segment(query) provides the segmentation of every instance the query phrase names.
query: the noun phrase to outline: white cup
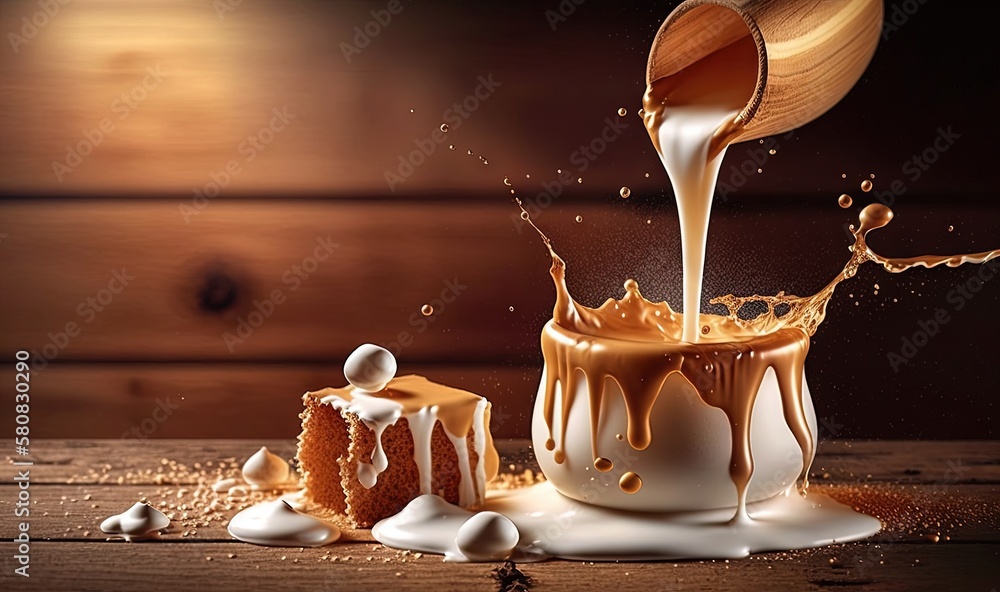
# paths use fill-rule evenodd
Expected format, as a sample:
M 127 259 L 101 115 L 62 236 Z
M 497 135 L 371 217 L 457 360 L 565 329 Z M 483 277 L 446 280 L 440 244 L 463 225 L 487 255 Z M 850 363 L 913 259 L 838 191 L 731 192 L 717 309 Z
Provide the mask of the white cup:
M 597 434 L 597 453 L 614 462 L 614 469 L 604 474 L 593 467 L 589 397 L 586 379 L 580 377 L 566 423 L 564 462 L 556 463 L 554 451 L 546 450 L 545 443 L 551 436 L 544 417 L 546 374 L 543 370 L 532 417 L 532 436 L 536 457 L 545 476 L 560 493 L 574 499 L 604 507 L 644 511 L 692 511 L 738 507 L 737 491 L 729 472 L 732 449 L 731 428 L 725 412 L 705 403 L 692 385 L 679 374 L 672 374 L 664 383 L 651 412 L 652 439 L 646 450 L 636 451 L 628 442 L 626 409 L 621 391 L 615 381 L 606 381 L 600 423 Z M 761 501 L 786 491 L 794 486 L 803 466 L 802 452 L 784 417 L 780 392 L 774 370 L 768 369 L 761 384 L 751 416 L 750 437 L 754 471 L 747 489 L 747 503 Z M 803 375 L 802 390 L 803 406 L 811 434 L 817 433 L 814 407 Z M 626 470 L 639 474 L 643 486 L 635 493 L 626 493 L 619 486 L 619 478 Z M 554 394 L 556 414 L 552 437 L 557 443 L 561 442 L 561 384 L 557 383 Z

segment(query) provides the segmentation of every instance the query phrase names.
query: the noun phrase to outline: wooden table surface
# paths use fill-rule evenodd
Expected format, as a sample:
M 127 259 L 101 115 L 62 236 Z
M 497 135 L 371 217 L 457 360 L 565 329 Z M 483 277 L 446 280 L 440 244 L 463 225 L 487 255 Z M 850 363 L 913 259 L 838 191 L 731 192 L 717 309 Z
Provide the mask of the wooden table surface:
M 225 517 L 235 513 L 238 503 L 217 520 L 202 525 L 198 504 L 222 495 L 208 490 L 216 475 L 231 472 L 262 444 L 290 459 L 294 453 L 293 441 L 199 440 L 166 440 L 124 443 L 117 440 L 57 441 L 34 441 L 31 457 L 8 457 L 0 470 L 0 589 L 49 591 L 170 590 L 424 590 L 447 591 L 498 590 L 490 564 L 449 564 L 437 556 L 404 553 L 375 544 L 367 531 L 347 531 L 340 543 L 316 549 L 258 547 L 232 540 L 225 531 Z M 825 441 L 812 471 L 815 488 L 880 517 L 887 527 L 869 541 L 804 551 L 758 554 L 744 560 L 629 563 L 588 563 L 556 560 L 518 566 L 534 580 L 534 590 L 601 590 L 623 587 L 646 590 L 963 590 L 988 592 L 1000 589 L 1000 442 L 992 441 Z M 142 498 L 174 512 L 176 519 L 158 542 L 132 543 L 108 540 L 98 527 L 104 517 L 123 511 Z M 19 490 L 14 477 L 25 468 L 30 471 L 30 579 L 14 575 L 18 523 L 14 513 Z M 534 466 L 527 440 L 500 441 L 504 470 L 519 472 Z M 28 468 L 13 465 L 26 459 L 35 463 Z

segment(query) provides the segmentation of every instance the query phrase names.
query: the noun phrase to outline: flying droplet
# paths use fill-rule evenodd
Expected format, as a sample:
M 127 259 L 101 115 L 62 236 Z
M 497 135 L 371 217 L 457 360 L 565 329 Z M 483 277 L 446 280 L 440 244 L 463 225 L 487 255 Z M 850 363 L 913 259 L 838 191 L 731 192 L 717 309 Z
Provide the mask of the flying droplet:
M 622 198 L 628 198 L 631 194 L 631 190 L 627 187 L 622 187 L 620 190 L 620 194 Z
M 510 312 L 514 312 L 514 307 L 512 306 L 510 306 L 509 309 Z
M 578 184 L 582 184 L 583 180 L 582 178 L 578 178 L 577 181 Z
M 414 110 L 412 109 L 410 109 L 410 113 L 414 113 Z
M 449 126 L 446 124 L 441 124 L 440 129 L 443 132 L 447 133 L 449 130 Z
M 432 306 L 428 304 L 426 304 L 421 307 L 420 311 L 423 316 L 429 316 L 433 314 L 434 310 Z
M 594 460 L 594 466 L 598 471 L 603 472 L 607 472 L 612 470 L 614 465 L 611 460 L 603 457 L 599 457 Z
M 512 185 L 508 177 L 505 176 L 503 180 L 504 185 L 508 186 L 508 187 L 512 186 Z
M 841 175 L 843 179 L 846 179 L 847 177 L 846 173 L 845 173 Z
M 651 177 L 650 176 L 650 172 L 649 174 L 648 172 L 643 175 L 647 178 Z
M 488 161 L 487 159 L 483 159 L 483 163 L 484 165 L 488 165 Z
M 867 180 L 862 181 L 861 186 L 862 191 L 867 192 L 871 191 L 873 185 L 871 181 L 866 179 Z
M 467 155 L 471 155 L 470 156 L 474 154 L 472 150 L 470 149 L 467 151 Z
M 948 228 L 948 232 L 953 232 L 955 227 L 950 225 Z
M 761 168 L 758 168 L 757 170 L 758 174 L 761 174 L 763 172 Z
M 577 223 L 581 223 L 583 220 L 583 219 L 582 215 L 578 215 L 574 218 Z
M 624 117 L 627 115 L 627 111 L 626 108 L 623 107 L 618 110 L 618 114 L 620 117 Z
M 647 225 L 651 224 L 651 219 L 647 219 L 646 224 L 647 222 Z
M 455 145 L 451 144 L 448 148 L 453 151 L 456 149 Z
M 775 155 L 776 153 L 776 149 L 772 149 L 768 151 L 770 155 Z
M 851 207 L 853 205 L 853 201 L 852 197 L 846 194 L 842 194 L 838 200 L 838 205 L 842 208 L 846 209 Z
M 874 173 L 872 173 L 871 175 L 870 173 L 870 178 L 874 180 L 876 177 Z
M 530 217 L 527 211 L 522 211 L 520 215 L 521 219 L 525 220 L 525 221 L 529 220 Z

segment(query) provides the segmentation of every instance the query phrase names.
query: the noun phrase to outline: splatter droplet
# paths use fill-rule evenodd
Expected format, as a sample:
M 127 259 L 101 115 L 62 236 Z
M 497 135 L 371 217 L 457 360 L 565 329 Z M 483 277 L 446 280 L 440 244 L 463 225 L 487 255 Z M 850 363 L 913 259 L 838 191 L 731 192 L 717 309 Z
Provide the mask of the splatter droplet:
M 871 191 L 873 185 L 871 181 L 866 179 L 867 180 L 862 181 L 861 186 L 862 191 L 867 192 Z
M 701 329 L 701 334 L 705 335 L 709 334 L 711 331 L 711 327 L 707 325 L 703 325 Z
M 628 198 L 631 194 L 631 190 L 627 187 L 622 187 L 620 190 L 620 194 L 622 198 Z
M 446 124 L 441 124 L 440 129 L 442 132 L 447 133 L 449 130 L 449 126 Z
M 838 200 L 838 205 L 842 208 L 846 209 L 849 208 L 853 205 L 853 201 L 852 197 L 846 194 L 842 194 Z
M 520 215 L 521 219 L 528 221 L 530 216 L 529 216 L 528 212 L 524 211 L 522 211 Z
M 599 457 L 594 460 L 594 467 L 600 472 L 607 472 L 613 469 L 614 466 L 611 460 L 603 457 Z
M 622 491 L 629 494 L 633 494 L 637 492 L 641 489 L 642 483 L 641 478 L 636 473 L 629 471 L 622 475 L 619 481 L 619 485 Z
M 504 185 L 508 186 L 508 187 L 512 186 L 512 185 L 508 177 L 504 177 L 503 181 Z
M 434 310 L 432 306 L 428 304 L 426 304 L 421 307 L 420 311 L 423 316 L 429 316 L 433 314 Z

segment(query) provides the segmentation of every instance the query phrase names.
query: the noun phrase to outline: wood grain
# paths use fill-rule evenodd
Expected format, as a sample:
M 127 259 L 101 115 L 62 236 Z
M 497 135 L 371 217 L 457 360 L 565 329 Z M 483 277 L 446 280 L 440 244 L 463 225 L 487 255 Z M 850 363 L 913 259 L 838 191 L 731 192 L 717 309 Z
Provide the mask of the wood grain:
M 1000 441 L 879 441 L 823 440 L 819 444 L 812 477 L 820 483 L 890 483 L 920 485 L 1000 485 Z M 52 485 L 79 484 L 96 484 L 102 481 L 89 475 L 91 468 L 111 464 L 106 483 L 143 468 L 158 467 L 163 458 L 188 463 L 212 461 L 231 458 L 241 463 L 263 444 L 282 457 L 291 458 L 295 451 L 294 439 L 221 439 L 203 440 L 150 438 L 142 445 L 124 444 L 119 440 L 69 440 L 41 439 L 34 442 L 30 459 L 34 461 L 33 483 Z M 514 463 L 516 470 L 536 467 L 529 440 L 499 438 L 496 442 L 503 467 Z M 8 482 L 16 472 L 8 462 L 0 463 L 0 481 Z M 134 485 L 156 485 L 151 477 L 136 474 L 127 481 Z M 196 483 L 194 479 L 181 479 L 179 483 Z
M 32 435 L 41 438 L 119 438 L 135 444 L 149 438 L 294 438 L 300 429 L 301 394 L 328 386 L 342 386 L 347 383 L 338 364 L 302 364 L 103 364 L 55 365 L 32 376 Z M 493 405 L 491 432 L 498 437 L 514 437 L 529 433 L 529 414 L 540 376 L 540 367 L 490 367 L 474 365 L 424 365 L 402 364 L 400 374 L 418 373 L 437 381 L 486 396 Z M 6 413 L 0 419 L 0 430 L 13 434 L 15 416 Z
M 186 537 L 172 527 L 159 542 L 129 544 L 105 541 L 96 528 L 100 520 L 144 495 L 153 500 L 174 498 L 175 484 L 64 483 L 69 475 L 110 464 L 113 475 L 159 466 L 164 457 L 191 468 L 208 460 L 241 459 L 262 443 L 285 456 L 294 450 L 290 441 L 163 440 L 132 448 L 110 441 L 38 441 L 32 482 L 32 579 L 14 579 L 14 543 L 0 543 L 3 589 L 87 592 L 134 589 L 138 581 L 147 590 L 205 589 L 220 590 L 385 590 L 496 590 L 489 576 L 492 564 L 445 564 L 436 556 L 417 557 L 374 544 L 365 532 L 349 533 L 349 540 L 322 549 L 277 549 L 248 545 L 229 539 L 219 522 Z M 997 536 L 997 485 L 972 485 L 963 481 L 950 484 L 948 505 L 979 510 L 981 519 L 943 527 L 953 538 L 933 544 L 920 531 L 937 529 L 937 524 L 922 524 L 924 507 L 903 515 L 904 526 L 918 529 L 911 534 L 884 534 L 869 541 L 797 552 L 760 554 L 744 560 L 634 563 L 598 563 L 555 561 L 519 566 L 535 580 L 538 590 L 580 590 L 582 586 L 602 589 L 623 585 L 658 590 L 781 590 L 814 591 L 851 586 L 867 590 L 986 590 L 996 586 L 995 564 L 1000 552 Z M 831 474 L 824 487 L 844 486 L 864 480 L 893 479 L 899 466 L 946 465 L 951 457 L 968 459 L 973 482 L 997 467 L 997 442 L 842 442 L 822 446 L 820 460 L 867 459 L 871 479 L 845 473 Z M 882 483 L 897 493 L 921 498 L 942 494 L 933 473 L 910 473 L 913 484 Z M 501 454 L 519 470 L 531 459 L 524 442 L 501 442 Z M 6 539 L 14 527 L 12 512 L 0 511 L 0 529 Z M 0 509 L 10 505 L 14 485 L 1 485 Z M 4 462 L 0 476 L 8 483 L 13 468 Z

